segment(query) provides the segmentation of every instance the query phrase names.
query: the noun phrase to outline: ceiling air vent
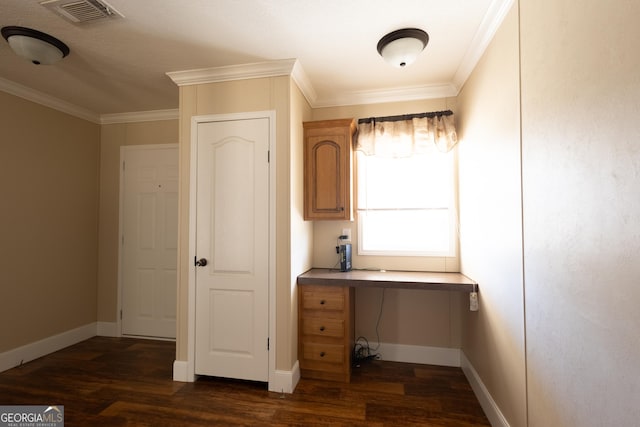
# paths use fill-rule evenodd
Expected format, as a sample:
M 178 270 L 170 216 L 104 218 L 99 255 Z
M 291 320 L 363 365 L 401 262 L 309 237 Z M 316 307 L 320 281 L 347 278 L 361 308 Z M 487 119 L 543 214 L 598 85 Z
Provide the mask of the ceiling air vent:
M 108 18 L 122 18 L 124 16 L 103 0 L 46 0 L 39 3 L 74 23 L 78 23 L 92 22 Z

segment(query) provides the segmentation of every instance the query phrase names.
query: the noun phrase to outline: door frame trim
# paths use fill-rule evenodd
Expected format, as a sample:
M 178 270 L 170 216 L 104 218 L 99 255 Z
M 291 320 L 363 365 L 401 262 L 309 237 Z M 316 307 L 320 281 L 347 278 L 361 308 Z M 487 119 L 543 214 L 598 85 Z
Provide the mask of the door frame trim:
M 196 233 L 197 185 L 197 160 L 198 124 L 210 122 L 247 120 L 265 118 L 269 119 L 269 254 L 268 295 L 269 325 L 268 330 L 270 346 L 268 353 L 268 379 L 269 385 L 277 381 L 276 364 L 276 244 L 276 127 L 276 110 L 272 110 L 226 114 L 216 114 L 191 116 L 189 199 L 189 254 L 188 261 L 196 258 Z M 195 354 L 196 302 L 196 293 L 195 266 L 189 261 L 188 288 L 188 296 L 187 355 L 186 374 L 188 381 L 195 381 Z
M 137 150 L 154 150 L 172 148 L 176 149 L 179 157 L 179 144 L 175 143 L 169 144 L 152 144 L 130 145 L 120 146 L 119 171 L 119 207 L 118 230 L 118 241 L 117 246 L 118 250 L 117 283 L 116 325 L 116 337 L 120 337 L 125 336 L 122 331 L 122 319 L 121 315 L 123 300 L 123 259 L 124 253 L 123 248 L 124 218 L 124 171 L 123 164 L 126 152 Z M 153 339 L 159 339 L 154 337 Z

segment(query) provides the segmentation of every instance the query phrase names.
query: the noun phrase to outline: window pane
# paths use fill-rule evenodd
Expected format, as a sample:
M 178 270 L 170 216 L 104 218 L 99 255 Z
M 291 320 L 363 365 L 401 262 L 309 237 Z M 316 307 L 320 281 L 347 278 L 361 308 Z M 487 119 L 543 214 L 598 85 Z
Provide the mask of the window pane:
M 427 155 L 417 155 L 407 158 L 381 158 L 373 156 L 366 156 L 358 151 L 358 209 L 404 208 L 448 208 L 451 199 L 452 167 L 451 154 L 434 153 Z
M 415 252 L 429 254 L 449 255 L 451 251 L 451 242 L 450 235 L 451 229 L 449 209 L 431 209 L 429 210 L 407 210 L 373 211 L 359 212 L 358 218 L 361 240 L 361 252 Z

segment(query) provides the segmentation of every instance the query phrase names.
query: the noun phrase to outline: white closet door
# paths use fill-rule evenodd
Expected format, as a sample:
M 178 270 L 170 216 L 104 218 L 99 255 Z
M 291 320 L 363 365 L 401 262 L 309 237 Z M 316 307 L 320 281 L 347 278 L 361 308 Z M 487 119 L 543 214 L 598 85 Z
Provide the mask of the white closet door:
M 177 235 L 178 225 L 178 146 L 161 148 L 137 146 L 123 148 L 123 206 L 121 246 L 122 285 L 122 335 L 168 338 L 176 338 Z
M 195 373 L 200 374 L 260 381 L 268 381 L 269 281 L 269 118 L 205 122 L 197 125 L 197 182 L 196 257 L 201 265 L 196 268 L 196 334 Z

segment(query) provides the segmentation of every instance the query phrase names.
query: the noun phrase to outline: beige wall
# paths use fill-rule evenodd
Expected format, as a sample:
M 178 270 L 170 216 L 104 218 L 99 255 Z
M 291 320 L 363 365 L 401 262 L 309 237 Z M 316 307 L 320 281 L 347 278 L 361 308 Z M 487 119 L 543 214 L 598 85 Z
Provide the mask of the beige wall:
M 638 302 L 640 298 L 640 117 L 640 27 L 637 22 L 640 11 L 640 2 L 621 0 L 605 2 L 590 0 L 521 0 L 522 136 L 523 166 L 524 252 L 529 426 L 636 426 L 640 417 L 640 343 Z
M 0 211 L 0 300 L 0 353 L 42 339 L 88 324 L 96 322 L 96 304 L 99 150 L 100 126 L 5 93 L 0 91 L 0 127 L 2 134 L 0 145 L 0 193 L 2 200 Z
M 451 292 L 396 290 L 385 290 L 383 309 L 378 331 L 381 343 L 432 347 L 459 348 L 460 339 L 459 302 L 460 295 Z M 342 228 L 352 228 L 353 259 L 353 268 L 358 269 L 370 268 L 393 270 L 440 271 L 459 271 L 458 257 L 399 257 L 361 256 L 357 255 L 357 220 L 351 221 L 313 221 L 314 237 L 313 266 L 317 268 L 334 268 L 338 259 L 335 250 L 337 237 L 342 234 Z M 456 101 L 453 97 L 427 100 L 313 109 L 313 120 L 319 120 L 343 118 L 361 118 L 445 110 L 449 109 L 456 112 Z M 376 326 L 382 298 L 382 289 L 356 289 L 356 336 L 365 336 L 373 346 L 377 341 Z
M 313 246 L 313 223 L 309 221 L 304 221 L 303 212 L 303 122 L 311 120 L 312 110 L 302 93 L 295 83 L 291 80 L 291 120 L 290 124 L 291 130 L 290 153 L 290 190 L 291 196 L 290 217 L 291 225 L 290 246 L 291 266 L 290 289 L 290 304 L 287 321 L 289 329 L 287 334 L 292 337 L 289 350 L 291 361 L 298 361 L 297 348 L 298 323 L 297 284 L 297 275 L 308 270 L 312 267 Z
M 468 299 L 462 301 L 461 311 L 463 320 L 462 351 L 475 369 L 508 422 L 513 427 L 526 425 L 526 394 L 523 283 L 519 94 L 519 58 L 517 5 L 511 10 L 458 97 L 459 184 L 461 257 L 462 272 L 477 281 L 480 286 L 480 311 L 470 313 Z
M 178 120 L 171 120 L 131 123 L 108 124 L 101 127 L 100 166 L 99 249 L 98 269 L 97 310 L 97 320 L 103 322 L 117 322 L 118 282 L 119 217 L 120 165 L 120 147 L 134 145 L 163 144 L 178 144 Z
M 640 4 L 622 1 L 605 4 L 593 1 L 521 0 L 519 18 L 515 5 L 459 96 L 461 248 L 461 270 L 480 282 L 480 312 L 464 314 L 462 349 L 511 426 L 568 426 L 635 425 L 640 416 L 638 387 L 640 350 L 637 329 L 640 319 L 635 303 L 640 297 L 640 266 L 634 256 L 640 252 L 640 199 L 638 195 L 640 168 L 640 126 L 636 120 L 640 107 L 640 56 L 636 45 L 640 32 L 634 18 L 640 14 Z
M 295 361 L 295 330 L 293 314 L 295 314 L 292 278 L 302 272 L 296 270 L 303 268 L 307 262 L 303 260 L 292 261 L 292 224 L 307 233 L 292 216 L 296 212 L 291 208 L 300 204 L 299 195 L 291 195 L 296 188 L 291 181 L 292 156 L 299 157 L 299 153 L 291 149 L 293 128 L 291 115 L 309 114 L 298 94 L 291 94 L 292 86 L 290 76 L 276 77 L 186 86 L 180 87 L 180 163 L 181 167 L 180 234 L 177 360 L 187 361 L 188 337 L 187 333 L 188 309 L 188 274 L 191 264 L 188 258 L 189 178 L 190 122 L 192 116 L 272 110 L 276 111 L 276 311 L 276 369 L 291 370 Z M 295 113 L 290 109 L 295 101 Z M 311 239 L 308 235 L 302 239 Z

